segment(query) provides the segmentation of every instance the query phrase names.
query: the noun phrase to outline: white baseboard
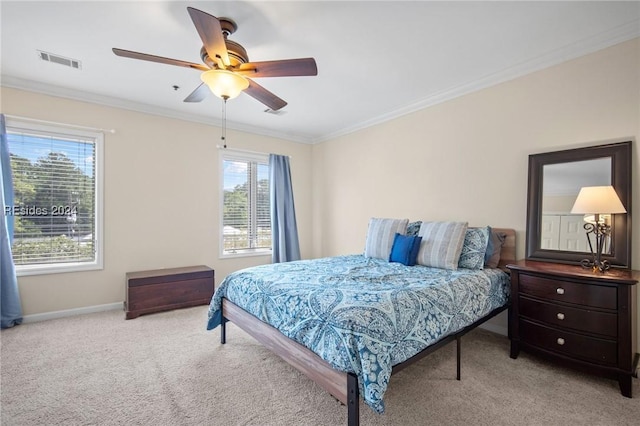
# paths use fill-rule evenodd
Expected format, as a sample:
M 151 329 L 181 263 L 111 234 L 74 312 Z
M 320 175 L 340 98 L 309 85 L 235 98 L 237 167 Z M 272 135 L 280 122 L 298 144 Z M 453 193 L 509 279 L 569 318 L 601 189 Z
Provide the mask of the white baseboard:
M 122 310 L 124 306 L 122 302 L 108 304 L 91 306 L 66 310 L 56 311 L 37 314 L 27 315 L 23 317 L 23 323 L 30 323 L 78 315 L 83 314 L 93 313 L 114 310 Z
M 508 328 L 506 327 L 494 324 L 485 323 L 481 325 L 478 327 L 501 335 L 508 336 Z

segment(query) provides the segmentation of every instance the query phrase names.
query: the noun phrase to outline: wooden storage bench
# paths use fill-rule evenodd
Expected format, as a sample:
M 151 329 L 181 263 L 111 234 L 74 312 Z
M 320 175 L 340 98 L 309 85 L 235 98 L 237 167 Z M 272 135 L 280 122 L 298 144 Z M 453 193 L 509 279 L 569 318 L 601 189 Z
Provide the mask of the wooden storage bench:
M 144 314 L 200 305 L 209 304 L 214 292 L 214 271 L 209 267 L 200 265 L 187 267 L 131 272 L 126 274 L 126 299 L 124 307 L 126 319 L 132 319 Z

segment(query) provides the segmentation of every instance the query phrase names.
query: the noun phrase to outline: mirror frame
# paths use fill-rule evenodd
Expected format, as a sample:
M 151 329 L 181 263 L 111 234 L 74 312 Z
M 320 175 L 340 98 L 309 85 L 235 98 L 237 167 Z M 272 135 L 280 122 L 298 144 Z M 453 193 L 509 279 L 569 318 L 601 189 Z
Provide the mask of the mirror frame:
M 611 157 L 611 182 L 628 214 L 613 214 L 612 229 L 612 245 L 610 254 L 603 254 L 603 258 L 609 261 L 612 267 L 625 268 L 630 268 L 631 256 L 631 201 L 632 141 L 622 142 L 553 152 L 529 155 L 527 210 L 526 245 L 526 259 L 561 263 L 578 264 L 586 257 L 585 253 L 557 250 L 541 249 L 541 238 L 540 238 L 542 210 L 543 169 L 545 165 L 588 160 L 605 157 Z

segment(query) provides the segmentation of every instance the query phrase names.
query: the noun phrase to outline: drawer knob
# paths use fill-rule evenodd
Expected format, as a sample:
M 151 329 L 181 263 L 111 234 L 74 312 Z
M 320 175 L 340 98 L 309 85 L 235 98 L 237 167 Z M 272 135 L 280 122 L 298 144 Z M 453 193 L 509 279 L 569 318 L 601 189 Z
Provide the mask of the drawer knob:
M 564 320 L 565 316 L 563 313 L 557 313 L 557 319 L 560 320 Z
M 563 293 L 565 292 L 563 288 L 557 288 L 556 291 L 557 294 L 561 295 L 565 294 Z
M 557 340 L 557 344 L 562 346 L 563 345 L 565 344 L 565 340 L 562 338 L 558 338 Z

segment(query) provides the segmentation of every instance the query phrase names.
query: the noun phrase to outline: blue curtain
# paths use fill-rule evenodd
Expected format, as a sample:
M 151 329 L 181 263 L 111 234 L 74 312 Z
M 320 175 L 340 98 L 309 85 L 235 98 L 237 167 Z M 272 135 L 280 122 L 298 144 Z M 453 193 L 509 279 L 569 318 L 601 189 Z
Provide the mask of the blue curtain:
M 5 116 L 0 113 L 0 204 L 3 220 L 0 220 L 0 304 L 1 328 L 9 328 L 22 322 L 22 312 L 15 268 L 12 258 L 11 249 L 11 243 L 13 236 L 13 216 L 5 208 L 13 205 L 13 189 L 5 121 Z
M 270 195 L 271 217 L 272 239 L 272 259 L 273 263 L 277 263 L 291 261 L 300 259 L 300 252 L 292 186 L 289 161 L 289 157 L 280 155 L 270 154 L 269 158 L 270 176 Z

